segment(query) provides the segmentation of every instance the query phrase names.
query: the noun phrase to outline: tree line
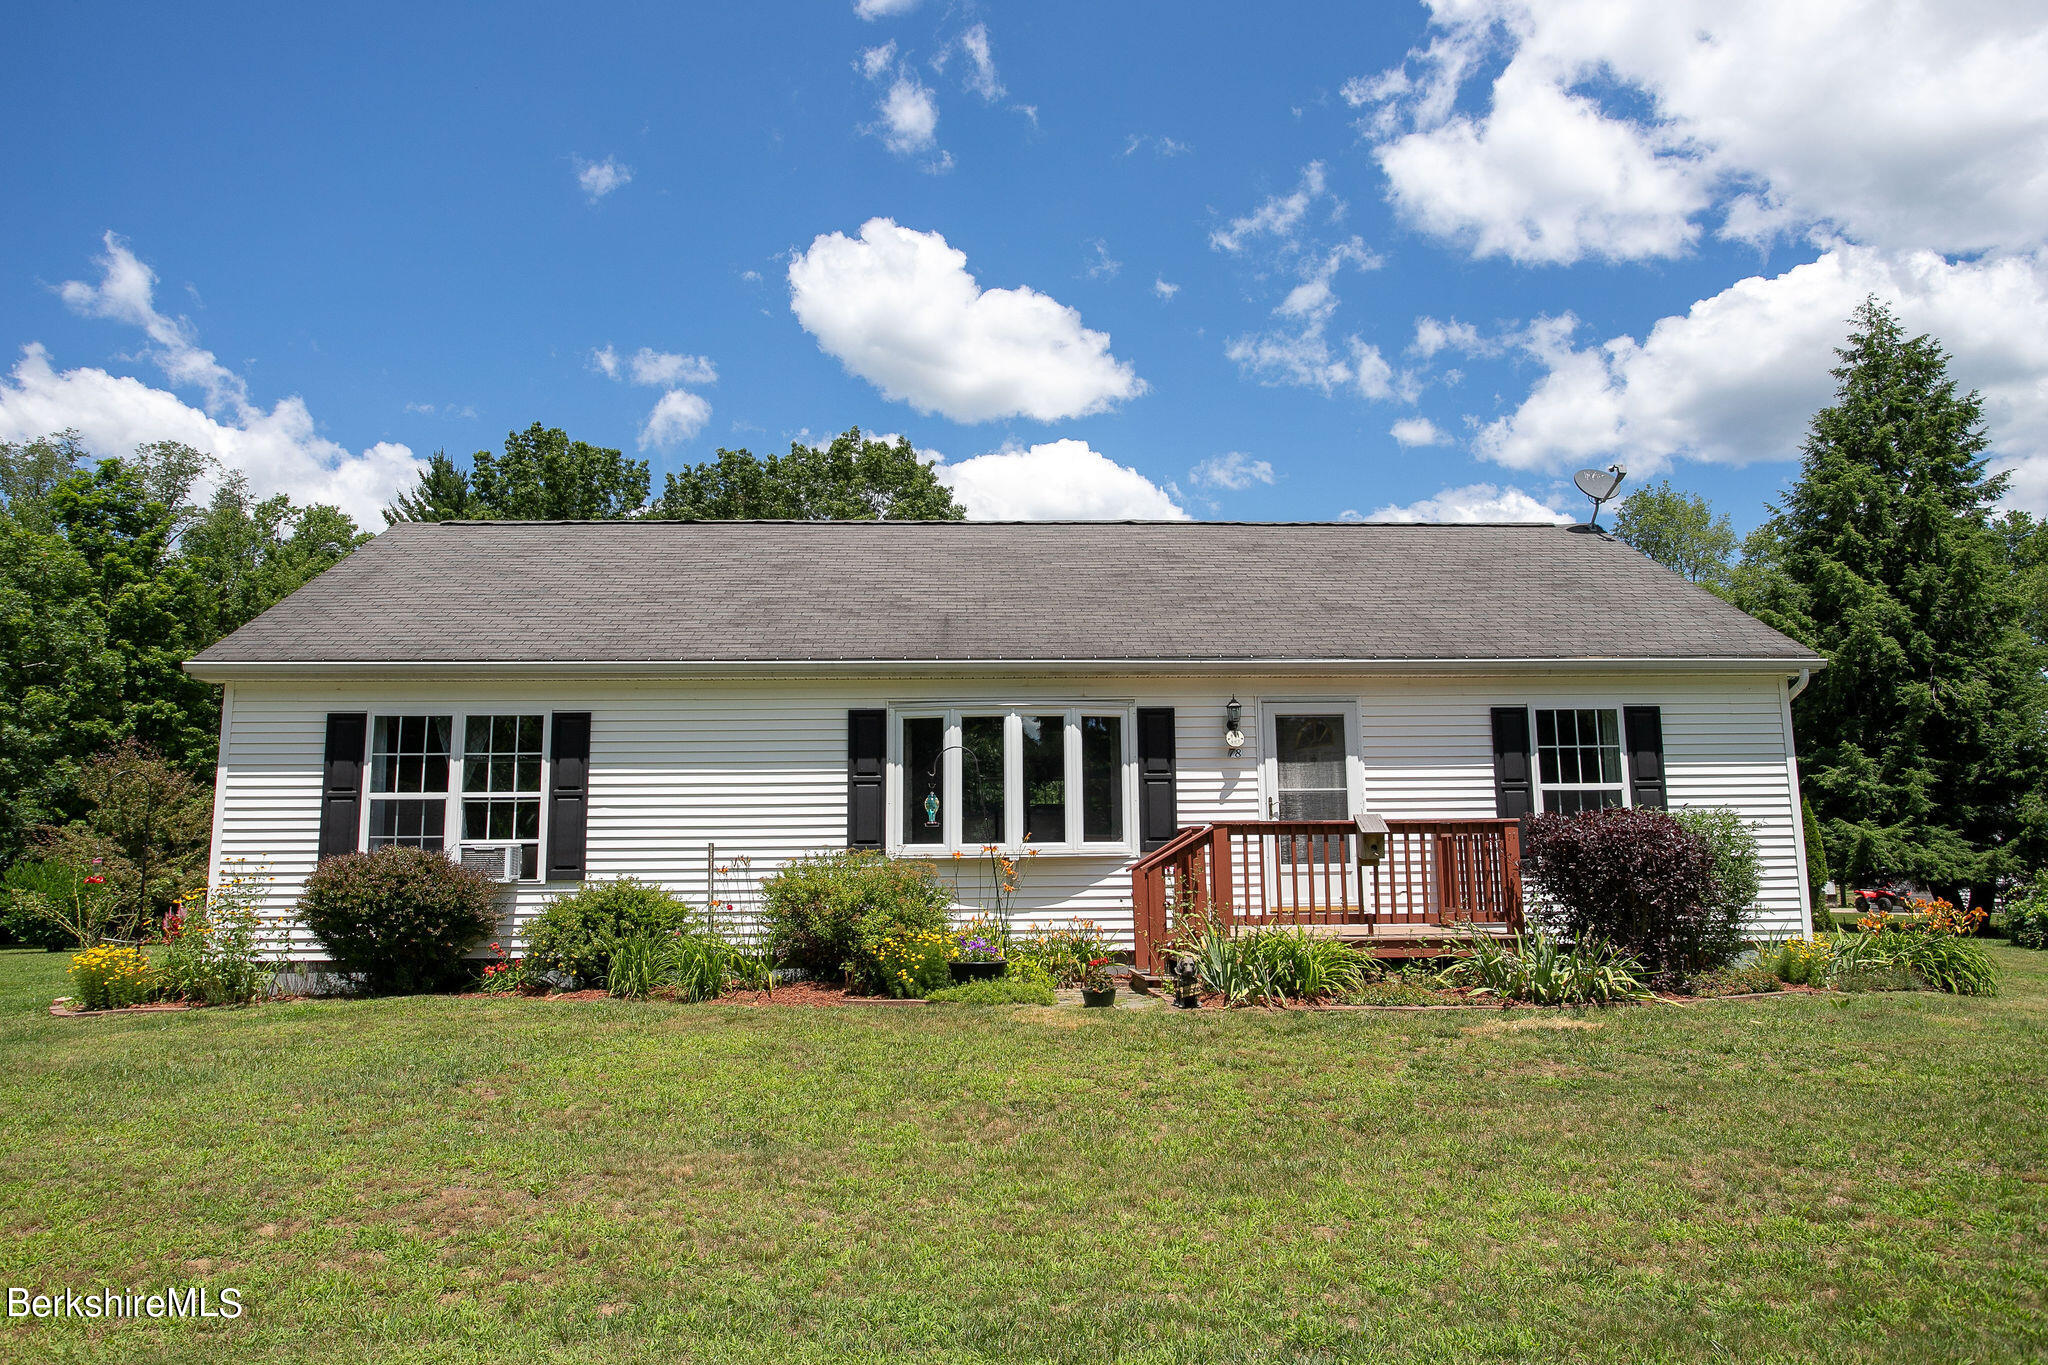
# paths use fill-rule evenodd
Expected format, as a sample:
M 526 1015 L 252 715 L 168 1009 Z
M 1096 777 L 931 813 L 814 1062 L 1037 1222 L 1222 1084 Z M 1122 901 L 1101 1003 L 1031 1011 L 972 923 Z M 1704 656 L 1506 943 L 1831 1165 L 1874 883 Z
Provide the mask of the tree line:
M 2001 506 L 2007 479 L 1989 472 L 1981 396 L 1957 391 L 1944 350 L 1872 300 L 1857 312 L 1839 358 L 1836 400 L 1812 418 L 1797 477 L 1760 527 L 1738 544 L 1728 517 L 1665 480 L 1635 492 L 1616 509 L 1618 538 L 1806 644 L 1830 661 L 1793 705 L 1813 864 L 1848 884 L 1886 876 L 1911 878 L 1956 901 L 1966 888 L 1981 902 L 2048 858 L 2048 525 Z M 0 866 L 94 815 L 95 756 L 125 771 L 147 756 L 203 784 L 215 760 L 219 695 L 178 665 L 342 558 L 369 537 L 337 508 L 252 496 L 245 479 L 178 443 L 155 442 L 124 458 L 90 461 L 69 432 L 0 449 Z M 821 447 L 794 442 L 786 456 L 731 449 L 668 475 L 654 495 L 648 463 L 536 423 L 462 465 L 442 451 L 384 513 L 387 522 L 463 519 L 960 519 L 965 513 L 907 439 L 879 441 L 853 428 Z

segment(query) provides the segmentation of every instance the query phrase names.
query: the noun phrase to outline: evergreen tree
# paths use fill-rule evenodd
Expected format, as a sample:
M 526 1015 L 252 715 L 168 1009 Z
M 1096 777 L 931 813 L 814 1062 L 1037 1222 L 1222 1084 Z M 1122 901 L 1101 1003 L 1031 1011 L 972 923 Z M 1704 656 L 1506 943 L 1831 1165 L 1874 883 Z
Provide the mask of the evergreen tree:
M 432 522 L 463 519 L 474 516 L 469 476 L 443 451 L 438 450 L 430 457 L 429 466 L 411 492 L 402 494 L 383 512 L 387 525 L 405 521 Z
M 1941 346 L 1928 336 L 1908 337 L 1888 309 L 1872 298 L 1859 308 L 1838 369 L 1836 402 L 1813 417 L 1797 484 L 1749 546 L 1734 588 L 1740 605 L 1805 642 L 1830 659 L 1795 705 L 1800 762 L 1839 878 L 1854 881 L 1885 875 L 1909 877 L 1954 900 L 1965 885 L 1986 904 L 1996 884 L 2038 861 L 2043 849 L 2044 655 L 2027 627 L 2022 588 L 1991 518 L 2006 479 L 1987 475 L 1981 397 L 1958 393 Z
M 666 477 L 663 495 L 649 512 L 655 518 L 681 520 L 781 519 L 806 520 L 961 520 L 966 514 L 907 439 L 900 436 L 893 444 L 865 437 L 854 426 L 822 448 L 793 442 L 788 455 L 760 458 L 745 450 L 719 450 L 715 461 L 690 466 Z

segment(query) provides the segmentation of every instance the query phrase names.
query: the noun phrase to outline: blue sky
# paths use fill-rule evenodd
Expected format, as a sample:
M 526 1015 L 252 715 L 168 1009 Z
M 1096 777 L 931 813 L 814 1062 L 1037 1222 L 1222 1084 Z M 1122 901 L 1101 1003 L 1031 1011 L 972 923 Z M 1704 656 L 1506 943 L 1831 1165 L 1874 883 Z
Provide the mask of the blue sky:
M 4 167 L 13 208 L 0 227 L 0 440 L 71 425 L 107 454 L 160 435 L 206 446 L 262 489 L 339 501 L 365 520 L 433 449 L 466 455 L 537 419 L 673 468 L 729 445 L 771 450 L 858 424 L 931 450 L 976 516 L 1523 517 L 1579 511 L 1570 470 L 1612 461 L 1708 494 L 1746 528 L 1788 476 L 1850 307 L 1875 291 L 1955 351 L 1959 379 L 1987 392 L 1995 444 L 2023 506 L 2048 504 L 2048 33 L 2024 5 L 1891 6 L 1882 24 L 1849 0 L 1801 25 L 1765 5 L 1676 3 L 1625 11 L 1596 3 L 1171 7 L 828 0 L 806 5 L 608 7 L 600 17 L 532 7 L 246 7 L 201 19 L 174 7 L 45 6 L 17 21 Z

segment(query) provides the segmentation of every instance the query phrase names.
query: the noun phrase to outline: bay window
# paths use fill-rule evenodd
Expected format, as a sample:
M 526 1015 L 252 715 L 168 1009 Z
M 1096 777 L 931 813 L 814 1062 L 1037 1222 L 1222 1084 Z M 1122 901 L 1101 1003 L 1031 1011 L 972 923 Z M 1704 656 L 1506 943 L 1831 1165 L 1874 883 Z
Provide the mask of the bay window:
M 538 877 L 541 838 L 545 717 L 537 714 L 426 715 L 376 716 L 373 725 L 364 847 L 372 850 L 396 844 L 459 856 L 464 846 L 518 844 L 522 879 Z M 457 832 L 451 847 L 451 827 Z
M 1127 750 L 1130 728 L 1124 709 L 1083 706 L 1036 706 L 1013 708 L 966 708 L 897 713 L 894 730 L 896 823 L 901 848 L 974 852 L 989 845 L 1072 851 L 1127 851 L 1132 757 Z

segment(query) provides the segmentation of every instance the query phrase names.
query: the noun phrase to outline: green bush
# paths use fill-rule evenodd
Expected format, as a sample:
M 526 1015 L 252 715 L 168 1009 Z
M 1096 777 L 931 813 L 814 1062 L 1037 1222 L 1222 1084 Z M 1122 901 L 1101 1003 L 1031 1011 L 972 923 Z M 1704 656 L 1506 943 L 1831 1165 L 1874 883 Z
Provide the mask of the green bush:
M 1754 830 L 1736 811 L 1726 807 L 1683 807 L 1670 812 L 1675 820 L 1705 846 L 1710 868 L 1709 914 L 1700 926 L 1692 958 L 1701 967 L 1729 963 L 1743 950 L 1745 925 L 1760 893 L 1762 881 L 1761 862 Z
M 986 1006 L 997 1005 L 1030 1005 L 1051 1006 L 1056 1002 L 1052 987 L 1042 981 L 1005 977 L 965 983 L 931 992 L 926 998 L 934 1003 Z
M 57 858 L 19 860 L 10 866 L 0 878 L 0 941 L 53 951 L 83 947 L 65 927 L 39 910 L 34 899 L 39 897 L 46 903 L 71 903 L 84 892 L 85 871 Z
M 2032 881 L 2006 901 L 2000 913 L 2008 939 L 2016 945 L 2036 949 L 2048 948 L 2048 869 L 2036 874 Z
M 647 999 L 659 982 L 667 943 L 663 940 L 643 934 L 617 940 L 612 946 L 606 978 L 607 990 L 612 997 L 624 999 Z
M 614 880 L 592 881 L 551 901 L 526 930 L 527 956 L 534 968 L 561 972 L 593 986 L 608 982 L 614 947 L 626 940 L 640 938 L 660 939 L 695 928 L 695 916 L 682 900 L 659 888 L 628 877 Z
M 191 897 L 165 920 L 164 931 L 168 946 L 157 968 L 160 988 L 170 997 L 207 1005 L 248 1004 L 263 992 L 269 975 L 258 958 L 259 917 L 246 897 L 228 891 Z
M 857 986 L 873 991 L 885 986 L 873 951 L 895 931 L 947 930 L 952 895 L 929 862 L 891 859 L 868 850 L 840 850 L 793 860 L 762 882 L 763 922 L 774 959 L 823 979 L 851 973 Z
M 1631 955 L 1601 940 L 1587 940 L 1568 946 L 1541 931 L 1503 943 L 1484 936 L 1474 938 L 1471 952 L 1445 968 L 1441 976 L 1445 984 L 1470 988 L 1473 994 L 1542 1005 L 1563 1005 L 1633 1001 L 1649 998 L 1641 963 Z
M 1978 941 L 1942 933 L 1887 929 L 1871 934 L 1841 935 L 1836 942 L 1830 977 L 1831 981 L 1850 971 L 1875 971 L 1895 968 L 1911 974 L 1935 989 L 1961 995 L 1995 995 L 1997 978 L 1989 955 Z
M 1259 966 L 1264 977 L 1282 994 L 1292 999 L 1315 1000 L 1341 994 L 1358 986 L 1362 981 L 1361 954 L 1328 935 L 1318 935 L 1299 927 L 1266 927 L 1255 930 L 1238 940 L 1239 951 Z
M 403 994 L 447 988 L 468 979 L 462 956 L 490 933 L 494 923 L 496 886 L 484 873 L 458 864 L 440 853 L 391 845 L 369 853 L 350 853 L 323 859 L 310 876 L 297 908 L 342 971 L 360 975 L 369 990 Z

